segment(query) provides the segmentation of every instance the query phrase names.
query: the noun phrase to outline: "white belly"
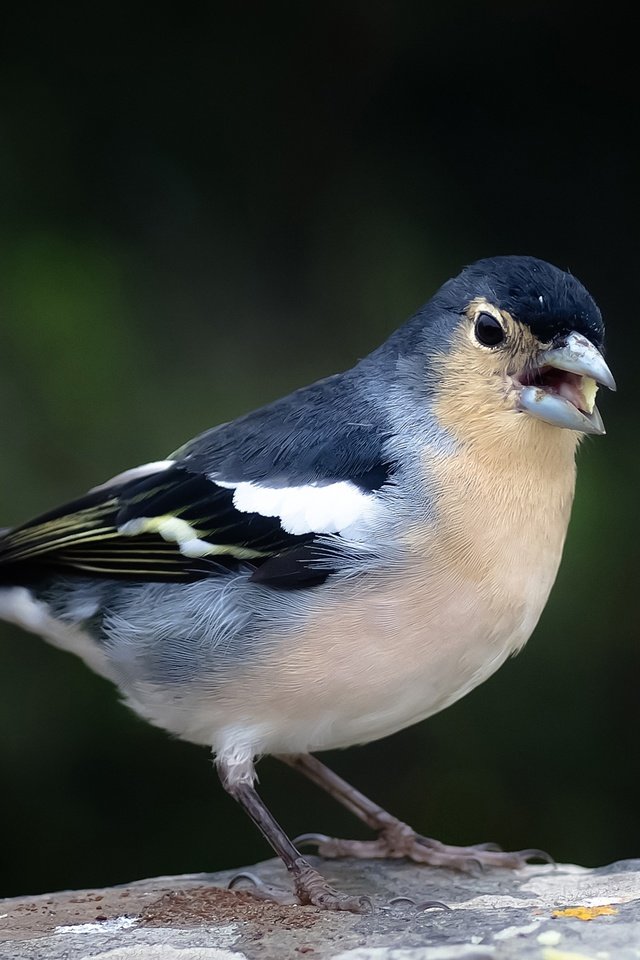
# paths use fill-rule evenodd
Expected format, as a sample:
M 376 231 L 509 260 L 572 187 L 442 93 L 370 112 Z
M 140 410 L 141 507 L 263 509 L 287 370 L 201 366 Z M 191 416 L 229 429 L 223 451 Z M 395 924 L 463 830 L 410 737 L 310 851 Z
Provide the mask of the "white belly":
M 558 565 L 555 559 L 543 574 L 504 584 L 497 595 L 483 585 L 452 576 L 424 578 L 417 567 L 411 580 L 368 582 L 365 593 L 348 585 L 341 599 L 332 601 L 320 592 L 316 610 L 300 618 L 299 630 L 291 630 L 274 642 L 269 651 L 241 667 L 236 675 L 215 686 L 194 688 L 172 699 L 162 690 L 146 685 L 128 693 L 131 706 L 154 723 L 186 739 L 213 746 L 216 751 L 252 754 L 302 752 L 349 746 L 383 737 L 425 718 L 450 705 L 486 679 L 528 639 L 545 604 Z M 505 604 L 505 590 L 513 595 Z M 452 591 L 443 593 L 445 583 Z

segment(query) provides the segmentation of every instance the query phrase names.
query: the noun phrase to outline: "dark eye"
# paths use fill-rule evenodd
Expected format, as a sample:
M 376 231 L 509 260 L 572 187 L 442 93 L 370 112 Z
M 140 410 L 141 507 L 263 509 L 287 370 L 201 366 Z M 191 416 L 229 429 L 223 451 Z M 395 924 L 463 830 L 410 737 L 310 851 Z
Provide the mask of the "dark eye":
M 505 332 L 501 324 L 495 317 L 488 313 L 480 313 L 477 318 L 475 324 L 475 335 L 478 341 L 483 345 L 489 347 L 495 347 L 504 341 L 505 337 Z

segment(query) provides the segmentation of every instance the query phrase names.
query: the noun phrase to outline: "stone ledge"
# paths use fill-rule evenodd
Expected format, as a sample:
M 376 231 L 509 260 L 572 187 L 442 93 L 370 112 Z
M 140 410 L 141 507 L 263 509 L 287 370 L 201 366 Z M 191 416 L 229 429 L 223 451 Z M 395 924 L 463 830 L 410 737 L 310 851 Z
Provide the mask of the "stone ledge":
M 246 893 L 231 893 L 224 888 L 235 871 L 151 879 L 111 888 L 68 892 L 0 901 L 0 960 L 286 960 L 299 957 L 311 960 L 485 960 L 640 960 L 640 861 L 626 861 L 593 870 L 571 865 L 527 867 L 516 872 L 492 871 L 475 878 L 400 862 L 362 861 L 322 861 L 310 858 L 335 885 L 346 892 L 370 895 L 375 908 L 369 915 L 328 914 L 313 908 L 260 902 Z M 248 868 L 268 884 L 286 887 L 286 876 L 280 862 L 273 860 Z M 402 895 L 418 902 L 441 900 L 452 909 L 419 910 L 404 903 L 389 907 L 389 900 Z

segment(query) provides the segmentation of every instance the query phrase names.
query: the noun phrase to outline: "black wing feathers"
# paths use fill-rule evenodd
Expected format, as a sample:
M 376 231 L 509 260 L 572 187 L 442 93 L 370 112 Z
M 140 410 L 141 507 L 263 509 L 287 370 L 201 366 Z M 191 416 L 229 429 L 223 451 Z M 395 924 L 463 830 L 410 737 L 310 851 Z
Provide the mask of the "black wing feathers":
M 274 556 L 313 539 L 313 534 L 294 536 L 283 530 L 277 517 L 265 517 L 256 513 L 241 513 L 233 507 L 233 490 L 220 487 L 205 477 L 191 474 L 179 466 L 115 488 L 98 490 L 7 532 L 0 542 L 0 579 L 14 579 L 25 573 L 31 576 L 41 575 L 44 568 L 62 568 L 90 574 L 141 579 L 189 581 L 218 574 L 248 562 L 256 568 Z M 159 533 L 143 531 L 131 536 L 118 532 L 130 520 L 175 516 L 189 523 L 199 538 L 222 549 L 206 557 L 194 558 L 182 555 L 177 543 L 164 539 Z M 300 564 L 299 577 L 290 579 L 290 586 L 297 586 L 308 581 L 321 582 L 331 571 L 305 571 Z M 253 552 L 247 560 L 238 554 L 246 550 Z
M 202 474 L 215 473 L 229 482 L 252 481 L 274 487 L 347 480 L 367 491 L 378 489 L 388 478 L 390 467 L 384 451 L 391 432 L 381 428 L 379 409 L 362 393 L 361 380 L 354 369 L 308 386 L 234 421 L 209 430 L 189 442 L 175 454 L 189 469 Z

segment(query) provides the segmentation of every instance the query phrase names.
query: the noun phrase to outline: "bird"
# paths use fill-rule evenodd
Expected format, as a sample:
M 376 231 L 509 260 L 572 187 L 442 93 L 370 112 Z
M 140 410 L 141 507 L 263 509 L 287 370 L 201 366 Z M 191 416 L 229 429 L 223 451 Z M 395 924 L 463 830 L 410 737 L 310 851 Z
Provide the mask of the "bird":
M 527 642 L 544 608 L 559 567 L 574 495 L 576 450 L 582 437 L 606 432 L 595 401 L 599 384 L 615 391 L 615 382 L 604 358 L 604 327 L 600 309 L 582 284 L 570 273 L 533 256 L 498 256 L 478 260 L 444 283 L 426 303 L 382 344 L 346 371 L 327 377 L 231 422 L 209 429 L 163 459 L 127 470 L 57 508 L 0 535 L 0 617 L 81 658 L 91 669 L 113 682 L 132 711 L 170 734 L 211 749 L 222 786 L 248 814 L 286 866 L 297 902 L 330 910 L 365 911 L 367 899 L 340 893 L 300 852 L 306 842 L 324 856 L 408 858 L 422 864 L 468 869 L 471 865 L 517 867 L 542 853 L 535 850 L 509 852 L 488 844 L 457 848 L 420 835 L 331 771 L 314 754 L 385 738 L 444 709 L 484 681 Z M 292 841 L 262 800 L 256 786 L 256 763 L 273 754 L 326 791 L 375 832 L 373 840 L 349 840 L 310 834 Z

